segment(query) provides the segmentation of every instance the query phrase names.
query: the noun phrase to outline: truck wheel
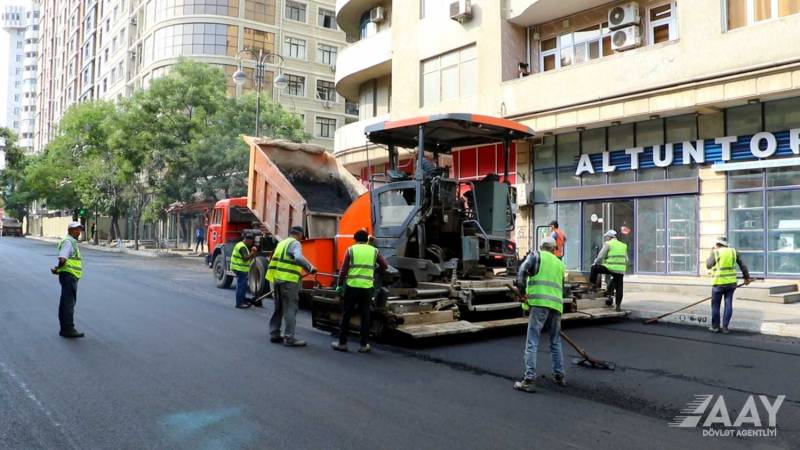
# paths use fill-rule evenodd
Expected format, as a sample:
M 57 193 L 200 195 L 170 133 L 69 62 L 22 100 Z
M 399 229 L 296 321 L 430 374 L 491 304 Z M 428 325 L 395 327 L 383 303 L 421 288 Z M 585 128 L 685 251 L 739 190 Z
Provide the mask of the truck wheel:
M 224 263 L 224 257 L 221 253 L 214 258 L 213 267 L 213 272 L 217 287 L 222 289 L 226 289 L 230 287 L 234 278 L 230 275 L 227 275 L 225 270 Z
M 263 256 L 256 256 L 251 265 L 248 277 L 248 289 L 255 299 L 269 292 L 269 284 L 265 278 L 268 264 L 267 258 Z

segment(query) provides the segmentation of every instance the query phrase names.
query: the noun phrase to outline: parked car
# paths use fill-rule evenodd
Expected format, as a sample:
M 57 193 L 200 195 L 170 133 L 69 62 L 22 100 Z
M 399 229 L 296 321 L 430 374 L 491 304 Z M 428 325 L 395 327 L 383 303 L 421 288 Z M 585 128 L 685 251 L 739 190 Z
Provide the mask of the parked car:
M 11 235 L 16 236 L 23 236 L 22 224 L 18 219 L 9 217 L 0 219 L 0 236 L 7 236 Z

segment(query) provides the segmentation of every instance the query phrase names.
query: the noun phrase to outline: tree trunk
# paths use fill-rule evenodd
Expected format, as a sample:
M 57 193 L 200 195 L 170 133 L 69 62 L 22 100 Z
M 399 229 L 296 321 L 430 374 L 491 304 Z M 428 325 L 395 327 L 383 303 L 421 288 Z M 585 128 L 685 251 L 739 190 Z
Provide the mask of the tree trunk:
M 117 235 L 116 230 L 118 218 L 118 213 L 114 210 L 111 214 L 111 222 L 109 226 L 108 235 L 109 237 L 108 240 L 109 245 L 117 239 Z
M 141 215 L 137 214 L 134 220 L 134 226 L 135 224 L 134 233 L 134 248 L 135 250 L 139 250 L 139 234 L 140 216 Z

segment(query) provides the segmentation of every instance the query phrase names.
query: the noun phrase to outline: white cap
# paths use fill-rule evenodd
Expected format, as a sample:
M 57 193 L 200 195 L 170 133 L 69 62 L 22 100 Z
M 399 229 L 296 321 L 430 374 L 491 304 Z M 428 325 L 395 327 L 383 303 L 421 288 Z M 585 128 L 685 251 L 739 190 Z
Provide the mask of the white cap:
M 617 236 L 617 232 L 616 231 L 612 229 L 613 230 L 608 230 L 604 235 L 604 237 L 609 237 L 613 238 Z
M 729 245 L 727 238 L 723 236 L 720 237 L 716 239 L 716 244 L 728 247 Z
M 77 222 L 72 222 L 68 225 L 68 229 L 81 228 L 85 227 L 81 223 L 76 221 Z
M 557 245 L 556 246 L 556 241 L 551 237 L 545 237 L 540 243 L 540 248 L 545 249 L 543 248 L 555 249 Z

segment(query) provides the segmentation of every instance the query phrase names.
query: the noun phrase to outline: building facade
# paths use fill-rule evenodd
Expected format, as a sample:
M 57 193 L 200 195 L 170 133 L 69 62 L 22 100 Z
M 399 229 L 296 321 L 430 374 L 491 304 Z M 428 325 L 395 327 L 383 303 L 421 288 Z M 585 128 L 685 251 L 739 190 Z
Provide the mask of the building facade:
M 536 138 L 516 144 L 515 179 L 521 195 L 516 239 L 521 248 L 531 248 L 550 220 L 557 219 L 568 236 L 565 261 L 569 269 L 587 271 L 602 242 L 603 231 L 613 227 L 628 244 L 633 274 L 704 275 L 705 260 L 717 237 L 727 235 L 753 273 L 770 278 L 800 278 L 800 53 L 790 44 L 800 38 L 800 2 L 789 0 L 691 0 L 588 1 L 527 0 L 452 2 L 444 0 L 416 0 L 401 9 L 380 1 L 342 0 L 337 3 L 337 20 L 354 43 L 343 50 L 337 69 L 337 88 L 342 95 L 360 102 L 360 120 L 338 130 L 335 155 L 355 172 L 363 171 L 369 160 L 379 172 L 385 156 L 381 149 L 364 145 L 363 129 L 372 120 L 398 119 L 431 113 L 464 112 L 487 114 L 518 120 L 536 130 Z M 497 168 L 495 148 L 462 149 L 454 154 L 452 176 L 479 177 Z M 388 86 L 388 101 L 374 105 L 370 118 L 363 111 L 374 97 L 360 98 L 368 86 Z M 375 25 L 369 25 L 375 7 L 385 15 Z M 468 11 L 459 21 L 451 20 L 451 14 Z
M 39 11 L 38 2 L 28 1 L 5 2 L 0 10 L 0 46 L 7 57 L 4 68 L 0 73 L 0 86 L 5 86 L 0 93 L 0 125 L 14 130 L 18 136 L 18 145 L 27 151 L 32 151 L 35 123 L 36 101 L 37 50 Z
M 239 52 L 244 49 L 263 50 L 276 53 L 284 57 L 269 60 L 262 93 L 303 117 L 313 142 L 332 148 L 335 129 L 356 117 L 355 112 L 334 89 L 334 72 L 338 53 L 345 43 L 345 34 L 336 26 L 334 0 L 44 0 L 43 31 L 52 42 L 44 52 L 48 53 L 43 72 L 43 92 L 48 94 L 40 100 L 43 110 L 38 126 L 42 145 L 49 140 L 61 115 L 71 103 L 98 98 L 117 100 L 147 86 L 155 78 L 165 74 L 180 56 L 216 65 L 225 70 L 231 96 L 253 88 L 254 61 L 250 54 Z M 249 80 L 238 91 L 230 76 L 238 69 L 240 59 Z M 288 86 L 284 91 L 273 90 L 272 80 L 281 71 L 289 78 Z

